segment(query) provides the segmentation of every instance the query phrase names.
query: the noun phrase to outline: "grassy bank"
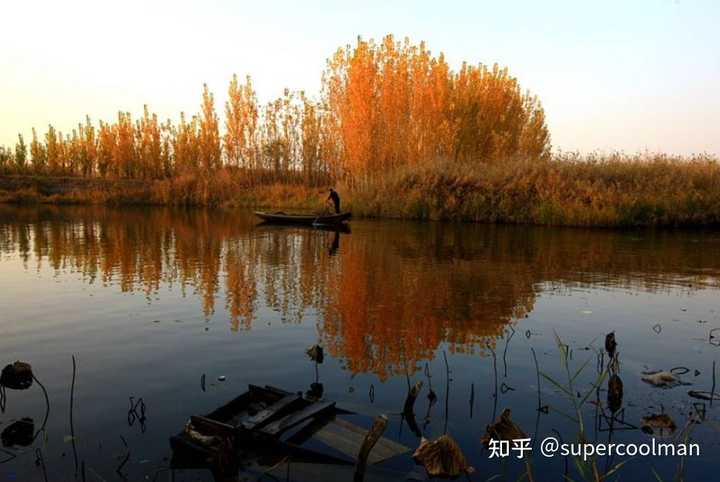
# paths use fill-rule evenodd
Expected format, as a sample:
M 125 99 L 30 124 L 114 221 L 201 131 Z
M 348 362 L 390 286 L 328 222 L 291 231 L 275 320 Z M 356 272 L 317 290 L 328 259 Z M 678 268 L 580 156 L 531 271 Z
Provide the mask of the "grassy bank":
M 614 157 L 564 157 L 551 160 L 465 165 L 441 162 L 414 169 L 401 169 L 388 173 L 381 181 L 357 183 L 353 186 L 338 184 L 345 206 L 357 216 L 372 217 L 585 226 L 685 226 L 720 225 L 720 164 L 713 158 L 674 159 L 662 156 Z M 162 181 L 130 181 L 70 178 L 0 177 L 0 201 L 22 203 L 65 203 L 187 205 L 223 207 L 264 207 L 306 210 L 319 210 L 326 194 L 324 187 L 309 187 L 303 184 L 251 183 L 241 174 L 220 170 L 210 176 L 189 174 Z

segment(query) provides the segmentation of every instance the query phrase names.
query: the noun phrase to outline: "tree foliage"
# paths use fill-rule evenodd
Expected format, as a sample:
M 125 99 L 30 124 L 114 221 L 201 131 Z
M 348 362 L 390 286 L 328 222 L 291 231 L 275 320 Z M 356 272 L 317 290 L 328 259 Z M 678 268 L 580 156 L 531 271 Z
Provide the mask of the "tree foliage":
M 41 139 L 34 130 L 28 154 L 21 134 L 14 153 L 3 148 L 2 170 L 40 174 L 127 179 L 164 179 L 190 172 L 198 174 L 225 168 L 245 170 L 249 178 L 263 181 L 301 178 L 312 185 L 328 179 L 344 179 L 352 183 L 382 178 L 388 171 L 400 168 L 414 169 L 438 161 L 490 164 L 513 159 L 544 159 L 549 156 L 550 140 L 543 110 L 537 98 L 523 91 L 505 67 L 463 64 L 457 72 L 452 70 L 442 54 L 434 56 L 424 43 L 413 44 L 407 39 L 398 42 L 389 34 L 379 43 L 358 38 L 356 43 L 337 50 L 326 63 L 319 100 L 286 89 L 280 97 L 260 106 L 249 75 L 242 84 L 234 74 L 230 82 L 222 126 L 216 111 L 213 93 L 204 84 L 199 114 L 188 117 L 181 112 L 178 123 L 163 122 L 145 106 L 141 117 L 134 121 L 129 112 L 119 112 L 114 122 L 100 122 L 96 127 L 88 117 L 65 137 L 50 124 Z

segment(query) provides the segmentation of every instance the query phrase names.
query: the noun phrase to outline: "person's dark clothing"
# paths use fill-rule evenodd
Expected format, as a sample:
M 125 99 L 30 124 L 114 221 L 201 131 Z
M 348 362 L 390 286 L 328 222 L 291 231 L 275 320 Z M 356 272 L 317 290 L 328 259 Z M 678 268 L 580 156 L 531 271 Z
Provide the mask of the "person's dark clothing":
M 340 198 L 336 191 L 332 191 L 328 197 L 328 200 L 332 200 L 333 203 L 335 208 L 336 213 L 340 214 Z

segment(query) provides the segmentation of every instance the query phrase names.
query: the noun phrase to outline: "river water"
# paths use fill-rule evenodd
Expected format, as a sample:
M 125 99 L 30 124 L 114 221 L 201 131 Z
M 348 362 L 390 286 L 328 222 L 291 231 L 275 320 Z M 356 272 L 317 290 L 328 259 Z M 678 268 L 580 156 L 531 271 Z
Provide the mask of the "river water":
M 126 208 L 50 207 L 0 207 L 0 362 L 29 361 L 49 396 L 49 414 L 39 383 L 24 391 L 6 389 L 0 431 L 26 416 L 33 420 L 32 440 L 16 440 L 4 431 L 0 456 L 0 480 L 44 481 L 85 480 L 212 480 L 208 471 L 171 471 L 169 437 L 181 430 L 190 415 L 207 413 L 246 390 L 251 383 L 299 391 L 321 382 L 325 396 L 342 407 L 371 416 L 384 413 L 391 419 L 385 436 L 414 449 L 422 436 L 431 439 L 446 433 L 456 440 L 475 471 L 471 480 L 517 480 L 527 468 L 523 460 L 491 458 L 479 442 L 488 425 L 509 407 L 513 421 L 532 439 L 532 469 L 535 480 L 583 479 L 572 459 L 542 457 L 538 447 L 545 436 L 574 442 L 580 433 L 572 398 L 537 370 L 564 386 L 569 383 L 561 355 L 566 352 L 575 396 L 592 392 L 581 409 L 588 443 L 649 443 L 653 440 L 699 443 L 700 457 L 599 457 L 596 463 L 601 474 L 628 460 L 610 480 L 663 480 L 673 480 L 679 471 L 686 480 L 707 480 L 718 471 L 720 406 L 688 395 L 689 390 L 712 391 L 713 365 L 720 352 L 720 233 L 712 231 L 621 231 L 357 220 L 346 231 L 258 225 L 250 212 Z M 610 359 L 604 351 L 605 334 L 615 331 L 619 363 L 612 373 L 623 382 L 622 400 L 608 401 L 608 379 L 601 376 Z M 642 381 L 643 372 L 672 369 L 684 385 L 663 390 Z M 409 384 L 425 383 L 415 405 L 416 431 L 400 415 Z M 642 416 L 667 413 L 678 428 L 649 434 L 639 429 Z M 408 455 L 386 463 L 396 474 L 419 473 Z M 326 360 L 316 367 L 304 351 L 314 343 L 323 346 Z M 430 387 L 437 398 L 433 404 L 428 397 Z

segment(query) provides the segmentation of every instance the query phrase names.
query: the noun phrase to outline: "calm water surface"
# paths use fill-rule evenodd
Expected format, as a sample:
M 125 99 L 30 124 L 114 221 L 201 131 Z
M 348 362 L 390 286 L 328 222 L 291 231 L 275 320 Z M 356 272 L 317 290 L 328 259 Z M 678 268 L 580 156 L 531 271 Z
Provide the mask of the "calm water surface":
M 636 429 L 642 416 L 665 412 L 674 419 L 680 433 L 691 413 L 704 421 L 693 425 L 690 438 L 700 444 L 703 455 L 685 459 L 636 457 L 618 472 L 621 480 L 653 480 L 652 469 L 671 481 L 681 466 L 685 480 L 705 480 L 719 468 L 720 407 L 688 397 L 688 390 L 711 390 L 713 364 L 720 352 L 710 331 L 720 326 L 720 232 L 618 231 L 411 223 L 392 221 L 353 221 L 350 233 L 291 227 L 258 226 L 250 213 L 133 209 L 0 207 L 0 363 L 27 360 L 49 393 L 50 412 L 44 428 L 30 446 L 14 446 L 4 437 L 0 458 L 0 481 L 81 480 L 80 469 L 85 463 L 86 480 L 211 480 L 207 472 L 168 472 L 171 453 L 167 438 L 181 430 L 189 415 L 208 412 L 245 390 L 248 383 L 269 384 L 295 391 L 308 389 L 317 372 L 304 350 L 315 342 L 325 347 L 326 357 L 317 374 L 326 397 L 342 407 L 372 415 L 386 412 L 391 417 L 386 436 L 415 449 L 420 438 L 398 417 L 409 384 L 421 379 L 426 384 L 415 406 L 419 428 L 428 439 L 446 431 L 457 440 L 476 471 L 472 480 L 517 480 L 525 465 L 513 459 L 491 460 L 479 441 L 487 425 L 507 407 L 515 420 L 534 440 L 533 466 L 536 480 L 558 481 L 566 469 L 577 479 L 573 463 L 560 457 L 545 459 L 536 451 L 540 438 L 558 433 L 567 441 L 577 437 L 577 425 L 559 412 L 571 412 L 571 402 L 545 378 L 539 383 L 541 404 L 550 406 L 548 413 L 538 412 L 538 384 L 532 349 L 542 372 L 564 380 L 555 334 L 570 348 L 572 372 L 590 360 L 575 383 L 585 393 L 597 377 L 605 333 L 616 331 L 624 396 L 614 422 L 607 404 L 606 380 L 583 411 L 590 441 L 648 442 L 652 437 Z M 23 417 L 31 417 L 38 432 L 46 415 L 43 391 L 36 385 L 25 391 L 7 390 L 0 429 Z M 663 390 L 641 382 L 642 371 L 689 368 L 681 378 L 692 385 Z M 144 399 L 147 418 L 143 424 L 127 415 L 131 397 Z M 387 464 L 402 474 L 414 469 L 407 456 Z M 72 427 L 69 420 L 73 356 L 77 362 Z M 602 471 L 624 459 L 599 459 Z M 429 404 L 428 383 L 439 399 Z

